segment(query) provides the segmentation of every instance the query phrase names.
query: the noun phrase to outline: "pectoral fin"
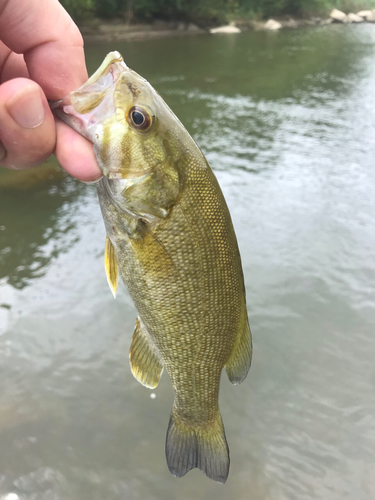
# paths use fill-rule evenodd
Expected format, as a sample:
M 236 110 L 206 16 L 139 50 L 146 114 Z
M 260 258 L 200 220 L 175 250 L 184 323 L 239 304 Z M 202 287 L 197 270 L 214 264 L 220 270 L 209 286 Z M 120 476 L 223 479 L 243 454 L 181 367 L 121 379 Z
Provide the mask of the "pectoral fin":
M 163 365 L 156 347 L 153 345 L 146 328 L 138 317 L 136 321 L 135 330 L 133 334 L 132 341 L 129 354 L 131 370 L 134 377 L 143 385 L 151 389 L 157 387 L 163 370 Z
M 110 288 L 115 299 L 118 286 L 118 266 L 116 257 L 114 249 L 112 243 L 107 235 L 105 245 L 105 267 L 107 279 Z
M 232 384 L 239 384 L 245 379 L 249 370 L 251 364 L 252 348 L 251 333 L 247 318 L 247 314 L 245 314 L 243 320 L 241 327 L 236 337 L 235 344 L 229 359 L 225 366 L 228 377 Z

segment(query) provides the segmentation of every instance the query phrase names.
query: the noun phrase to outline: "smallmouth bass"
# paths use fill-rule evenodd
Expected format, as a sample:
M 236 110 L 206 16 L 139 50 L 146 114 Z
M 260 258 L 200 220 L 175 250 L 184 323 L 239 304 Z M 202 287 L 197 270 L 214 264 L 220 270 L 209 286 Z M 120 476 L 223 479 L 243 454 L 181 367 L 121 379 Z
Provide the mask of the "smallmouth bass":
M 107 235 L 105 246 L 105 267 L 110 288 L 115 296 L 120 273 L 139 314 L 130 348 L 130 367 L 135 378 L 148 388 L 156 388 L 164 367 L 171 379 L 175 395 L 166 440 L 166 455 L 168 467 L 173 475 L 181 477 L 193 468 L 199 468 L 209 477 L 221 483 L 226 481 L 229 470 L 229 452 L 218 404 L 220 377 L 224 366 L 231 382 L 236 385 L 244 380 L 250 367 L 252 350 L 250 329 L 248 322 L 243 274 L 237 242 L 229 212 L 218 182 L 204 156 L 186 130 L 161 97 L 146 80 L 128 68 L 118 52 L 110 52 L 99 68 L 83 86 L 51 106 L 61 119 L 92 142 L 103 177 L 96 185 Z

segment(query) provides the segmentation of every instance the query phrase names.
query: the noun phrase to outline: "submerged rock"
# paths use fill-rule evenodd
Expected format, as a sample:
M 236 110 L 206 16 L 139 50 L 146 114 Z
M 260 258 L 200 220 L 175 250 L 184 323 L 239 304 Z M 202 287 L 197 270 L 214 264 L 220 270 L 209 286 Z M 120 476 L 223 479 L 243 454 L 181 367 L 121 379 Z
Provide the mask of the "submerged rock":
M 333 9 L 330 14 L 330 19 L 331 17 L 334 21 L 341 22 L 345 22 L 347 18 L 347 16 L 344 12 L 340 11 L 337 9 Z
M 320 22 L 320 25 L 325 26 L 323 25 L 328 25 L 332 24 L 334 20 L 331 18 L 327 18 L 329 19 L 326 19 Z
M 223 33 L 227 34 L 234 33 L 240 33 L 241 31 L 239 28 L 233 25 L 226 25 L 228 26 L 223 26 L 215 28 L 210 29 L 210 33 L 213 34 L 219 34 Z
M 281 28 L 283 28 L 282 27 L 281 23 L 275 20 L 271 19 L 270 19 L 265 23 L 264 28 L 264 29 L 273 30 L 277 30 Z

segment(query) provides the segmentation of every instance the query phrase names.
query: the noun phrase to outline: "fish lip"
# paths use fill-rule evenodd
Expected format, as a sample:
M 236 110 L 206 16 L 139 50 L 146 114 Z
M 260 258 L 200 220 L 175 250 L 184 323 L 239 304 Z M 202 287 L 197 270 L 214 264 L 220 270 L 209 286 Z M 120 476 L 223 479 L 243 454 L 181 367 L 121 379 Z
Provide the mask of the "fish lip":
M 118 51 L 109 52 L 100 66 L 89 78 L 89 79 L 78 88 L 70 93 L 62 99 L 57 101 L 49 101 L 50 108 L 53 110 L 61 108 L 65 104 L 72 104 L 70 96 L 74 96 L 74 94 L 81 92 L 85 92 L 91 87 L 96 84 L 103 75 L 108 74 L 112 75 L 112 83 L 116 82 L 119 76 L 124 69 L 129 69 L 123 59 L 121 55 Z M 117 68 L 114 65 L 115 63 L 119 63 Z
M 117 82 L 122 72 L 129 69 L 119 52 L 113 51 L 108 54 L 100 66 L 88 80 L 77 89 L 71 92 L 61 100 L 48 102 L 53 113 L 78 132 L 92 142 L 90 135 L 87 130 L 91 120 L 92 114 L 80 110 L 78 104 L 79 96 L 95 92 L 99 94 L 102 93 L 104 98 L 109 88 Z M 111 78 L 110 82 L 106 81 L 107 75 Z
M 115 90 L 122 73 L 131 71 L 125 63 L 120 53 L 114 50 L 108 54 L 100 66 L 88 80 L 77 89 L 71 92 L 62 99 L 55 101 L 48 101 L 53 114 L 88 140 L 95 145 L 96 137 L 96 127 L 101 124 L 97 119 L 98 110 L 101 105 L 111 113 L 115 112 L 115 108 L 107 107 L 110 97 Z M 110 180 L 122 180 L 123 176 L 120 170 L 113 170 L 113 166 L 109 168 L 99 162 L 100 167 L 104 177 Z M 98 100 L 90 108 L 90 94 L 97 94 Z
M 111 69 L 113 70 L 108 72 L 110 72 L 113 78 L 113 82 L 117 81 L 118 75 L 113 72 L 114 67 L 112 66 L 117 62 L 121 68 L 120 74 L 124 69 L 129 69 L 123 59 L 121 55 L 118 51 L 113 51 L 108 53 L 104 60 L 100 66 L 86 82 L 77 90 L 81 90 L 96 83 L 106 72 L 107 70 Z
M 50 107 L 51 110 L 53 111 L 60 108 L 62 103 L 63 99 L 56 101 L 48 101 L 48 103 Z
M 84 115 L 80 115 L 75 111 L 73 106 L 70 101 L 69 96 L 66 96 L 64 99 L 50 103 L 50 107 L 54 114 L 56 116 L 69 126 L 81 135 L 86 138 L 92 142 L 92 141 L 87 132 L 87 120 L 85 120 Z

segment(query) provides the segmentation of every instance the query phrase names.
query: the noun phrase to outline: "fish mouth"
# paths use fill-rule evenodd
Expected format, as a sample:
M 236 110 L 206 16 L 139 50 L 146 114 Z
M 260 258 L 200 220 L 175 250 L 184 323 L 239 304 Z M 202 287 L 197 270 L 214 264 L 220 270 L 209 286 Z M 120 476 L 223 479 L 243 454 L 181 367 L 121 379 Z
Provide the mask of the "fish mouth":
M 106 115 L 114 112 L 112 96 L 121 73 L 125 70 L 129 70 L 120 53 L 114 50 L 108 54 L 101 65 L 89 79 L 80 87 L 76 90 L 71 92 L 64 98 L 58 101 L 50 102 L 50 107 L 54 114 L 71 127 L 92 142 L 92 128 Z M 100 105 L 100 113 L 97 112 Z

